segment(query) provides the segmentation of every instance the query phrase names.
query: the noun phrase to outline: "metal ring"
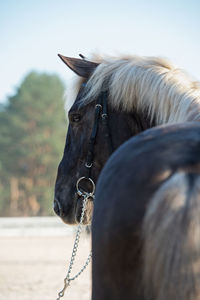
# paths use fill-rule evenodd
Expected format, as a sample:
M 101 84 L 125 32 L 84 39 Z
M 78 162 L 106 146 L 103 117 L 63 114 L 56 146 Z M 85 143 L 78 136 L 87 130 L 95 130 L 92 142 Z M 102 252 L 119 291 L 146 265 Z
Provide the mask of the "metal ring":
M 107 113 L 103 113 L 101 116 L 103 120 L 104 119 L 108 117 Z
M 85 166 L 85 167 L 90 168 L 92 167 L 93 163 L 88 164 L 86 161 Z
M 95 184 L 91 178 L 88 178 L 84 176 L 82 177 L 81 177 L 77 180 L 76 187 L 78 195 L 81 196 L 85 194 L 86 195 L 88 195 L 93 196 L 95 191 Z M 88 180 L 92 185 L 92 190 L 91 192 L 83 191 L 83 192 L 79 189 L 79 185 L 82 180 Z
M 95 108 L 96 107 L 97 108 L 98 107 L 102 109 L 102 105 L 100 104 L 96 104 Z

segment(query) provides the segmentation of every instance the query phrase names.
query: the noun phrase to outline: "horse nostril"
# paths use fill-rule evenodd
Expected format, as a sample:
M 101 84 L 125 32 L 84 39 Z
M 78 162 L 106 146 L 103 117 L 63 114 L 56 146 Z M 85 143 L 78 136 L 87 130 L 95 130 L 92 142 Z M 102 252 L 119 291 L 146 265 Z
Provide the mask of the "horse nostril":
M 60 204 L 56 198 L 54 201 L 54 210 L 57 215 L 61 217 L 62 215 L 62 209 Z

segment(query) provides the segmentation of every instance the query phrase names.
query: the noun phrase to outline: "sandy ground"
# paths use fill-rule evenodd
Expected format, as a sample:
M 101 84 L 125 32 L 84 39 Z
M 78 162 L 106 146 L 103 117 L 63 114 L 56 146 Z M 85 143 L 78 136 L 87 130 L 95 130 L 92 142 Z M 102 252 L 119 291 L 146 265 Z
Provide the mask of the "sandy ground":
M 72 233 L 65 236 L 10 236 L 0 236 L 0 300 L 56 300 L 58 291 L 62 290 L 63 284 L 63 279 L 66 274 L 67 269 L 71 255 L 75 234 Z M 62 299 L 79 300 L 77 299 L 89 300 L 91 297 L 91 263 L 84 272 L 76 281 L 72 282 L 65 295 Z M 72 275 L 81 268 L 90 251 L 90 239 L 84 233 L 81 237 L 81 243 Z

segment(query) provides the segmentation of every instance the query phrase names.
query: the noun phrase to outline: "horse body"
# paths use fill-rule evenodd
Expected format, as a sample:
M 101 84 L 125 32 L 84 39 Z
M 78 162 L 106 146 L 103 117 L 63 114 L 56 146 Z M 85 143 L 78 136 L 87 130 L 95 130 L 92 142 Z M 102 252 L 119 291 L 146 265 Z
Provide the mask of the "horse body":
M 171 299 L 175 300 L 182 299 L 199 299 L 200 293 L 199 286 L 200 276 L 196 269 L 195 263 L 199 263 L 200 255 L 200 242 L 197 236 L 196 245 L 191 241 L 193 232 L 187 232 L 187 225 L 193 222 L 191 212 L 196 212 L 196 219 L 194 219 L 193 230 L 198 235 L 200 228 L 199 223 L 200 219 L 198 215 L 200 209 L 199 194 L 194 195 L 196 199 L 191 199 L 195 184 L 199 184 L 200 158 L 199 154 L 200 148 L 200 123 L 191 123 L 190 124 L 172 125 L 149 130 L 131 139 L 120 147 L 108 161 L 101 173 L 97 186 L 93 220 L 93 300 L 108 299 L 166 300 Z M 178 184 L 175 176 L 184 176 L 186 182 L 182 181 Z M 188 182 L 193 174 L 193 183 Z M 166 192 L 164 197 L 162 193 L 163 188 Z M 157 208 L 154 207 L 157 200 Z M 200 186 L 197 186 L 199 192 Z
M 198 210 L 198 188 L 200 127 L 198 122 L 200 118 L 200 85 L 192 81 L 182 72 L 161 59 L 133 57 L 116 60 L 104 60 L 96 63 L 63 57 L 62 60 L 76 73 L 82 77 L 78 89 L 78 95 L 69 112 L 69 126 L 64 155 L 59 167 L 55 191 L 55 212 L 67 223 L 79 222 L 82 206 L 82 199 L 76 194 L 76 180 L 88 173 L 85 165 L 91 134 L 95 121 L 96 102 L 102 92 L 107 92 L 108 120 L 109 130 L 114 150 L 119 149 L 111 156 L 104 134 L 102 118 L 99 119 L 96 139 L 94 145 L 94 158 L 91 165 L 90 175 L 95 184 L 101 172 L 98 183 L 94 211 L 92 240 L 93 250 L 93 300 L 108 299 L 166 300 L 168 299 L 199 300 L 200 296 L 198 288 L 199 276 L 194 262 L 199 259 L 198 248 L 200 243 L 198 239 L 198 218 L 196 214 Z M 85 223 L 91 220 L 93 203 L 89 200 Z M 88 182 L 83 183 L 82 190 L 89 189 Z M 191 228 L 195 228 L 195 240 L 192 240 Z M 158 128 L 151 128 L 160 125 L 166 124 Z M 192 223 L 192 215 L 196 224 Z M 178 246 L 180 233 L 181 240 Z

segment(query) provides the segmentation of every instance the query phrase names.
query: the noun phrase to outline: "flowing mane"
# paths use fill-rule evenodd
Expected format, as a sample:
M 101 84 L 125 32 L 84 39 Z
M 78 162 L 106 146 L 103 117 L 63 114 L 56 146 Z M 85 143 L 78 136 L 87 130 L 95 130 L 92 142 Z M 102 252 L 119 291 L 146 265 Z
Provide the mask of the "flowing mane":
M 110 104 L 116 109 L 124 110 L 129 112 L 133 110 L 147 112 L 151 120 L 155 121 L 156 125 L 169 123 L 173 123 L 200 120 L 200 84 L 191 80 L 187 74 L 181 70 L 175 67 L 165 59 L 153 57 L 142 57 L 134 56 L 113 59 L 102 59 L 100 63 L 87 83 L 85 96 L 83 102 L 90 102 L 97 98 L 102 90 L 108 90 Z

